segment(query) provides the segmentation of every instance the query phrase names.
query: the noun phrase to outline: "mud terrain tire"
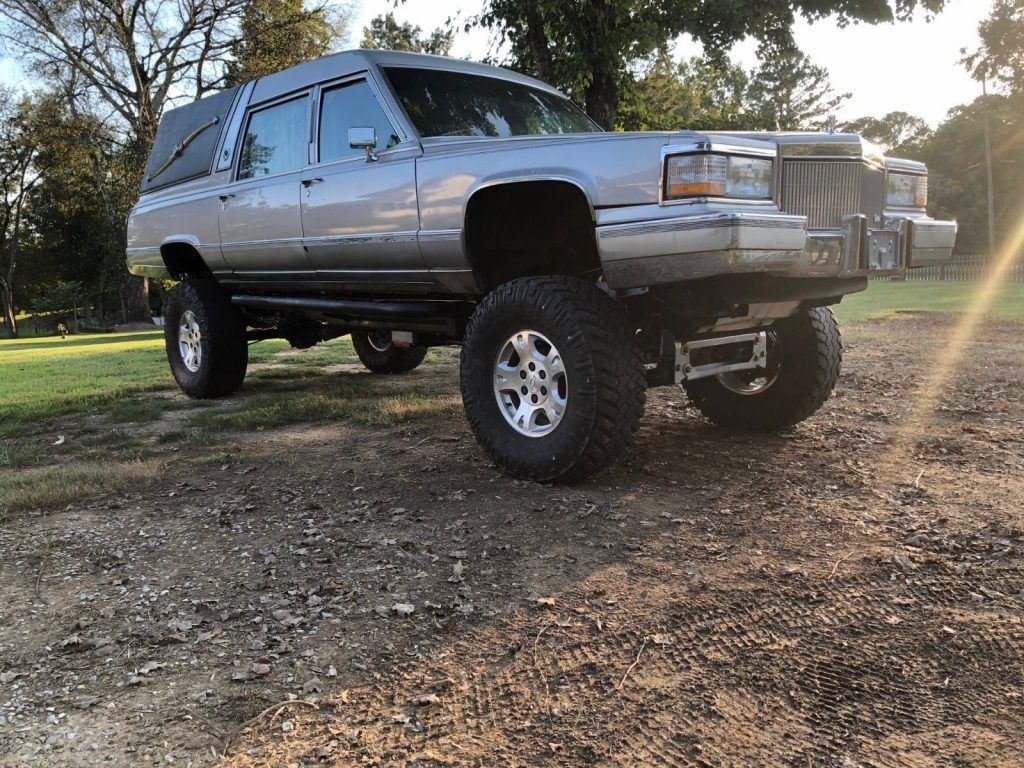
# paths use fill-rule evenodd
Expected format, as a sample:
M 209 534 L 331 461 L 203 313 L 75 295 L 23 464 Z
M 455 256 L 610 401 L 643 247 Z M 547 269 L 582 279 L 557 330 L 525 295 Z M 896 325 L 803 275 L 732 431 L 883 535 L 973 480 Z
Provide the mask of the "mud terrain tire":
M 182 391 L 192 399 L 208 399 L 230 395 L 240 388 L 245 378 L 248 362 L 248 346 L 245 336 L 245 323 L 238 309 L 232 305 L 227 294 L 212 280 L 190 279 L 181 282 L 170 291 L 166 304 L 164 334 L 167 355 L 173 375 Z
M 775 347 L 777 374 L 767 386 L 758 392 L 740 393 L 722 383 L 722 377 L 711 377 L 683 384 L 691 402 L 705 417 L 722 427 L 755 432 L 772 432 L 787 429 L 805 420 L 818 411 L 832 393 L 840 374 L 843 350 L 840 329 L 830 308 L 822 307 L 802 311 L 792 317 L 778 321 L 771 327 L 776 337 Z M 769 352 L 769 367 L 773 366 L 771 346 Z
M 388 336 L 386 344 L 382 338 L 375 338 L 372 332 L 357 331 L 351 334 L 353 346 L 360 360 L 367 369 L 376 374 L 400 374 L 412 371 L 422 363 L 428 351 L 426 347 L 416 346 L 400 348 L 391 343 L 390 332 L 384 332 Z
M 520 278 L 504 284 L 485 297 L 469 320 L 461 356 L 460 381 L 466 415 L 477 440 L 497 466 L 515 477 L 537 481 L 578 481 L 600 471 L 621 456 L 631 444 L 643 413 L 646 385 L 644 366 L 634 330 L 621 307 L 592 283 L 569 277 Z M 505 362 L 513 390 L 530 386 L 555 409 L 556 422 L 539 413 L 541 406 L 532 406 L 536 413 L 515 426 L 518 405 L 530 409 L 531 393 L 520 401 L 518 392 L 499 393 L 498 376 L 504 350 L 513 350 L 510 362 Z M 546 356 L 534 357 L 527 342 L 521 359 L 515 352 L 517 341 L 526 330 L 537 342 L 533 350 L 547 348 Z M 546 374 L 548 378 L 537 379 L 526 370 L 534 358 Z M 535 427 L 541 434 L 524 434 L 535 418 L 546 422 Z

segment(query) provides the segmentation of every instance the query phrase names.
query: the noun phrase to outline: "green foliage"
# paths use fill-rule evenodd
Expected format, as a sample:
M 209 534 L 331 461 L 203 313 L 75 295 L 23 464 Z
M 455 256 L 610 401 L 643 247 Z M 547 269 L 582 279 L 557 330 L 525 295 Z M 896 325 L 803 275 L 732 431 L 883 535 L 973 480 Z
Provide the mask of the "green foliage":
M 368 49 L 378 49 L 413 52 L 440 55 L 449 55 L 454 39 L 454 29 L 450 26 L 435 28 L 427 38 L 423 36 L 421 27 L 412 25 L 408 22 L 399 23 L 391 11 L 386 14 L 377 16 L 372 19 L 369 26 L 364 28 L 362 47 Z
M 956 249 L 963 253 L 988 253 L 987 194 L 985 159 L 984 114 L 987 103 L 989 109 L 992 135 L 995 214 L 997 242 L 1001 242 L 1019 221 L 1024 205 L 1024 137 L 1021 118 L 1024 113 L 1024 94 L 989 96 L 951 110 L 947 119 L 916 155 L 930 167 L 930 208 L 933 215 L 956 218 L 961 225 Z
M 300 63 L 325 55 L 344 34 L 349 17 L 335 13 L 323 5 L 308 9 L 304 0 L 247 0 L 244 5 L 240 33 L 232 49 L 236 59 L 228 64 L 227 79 L 229 84 L 241 83 L 283 70 Z
M 697 56 L 676 66 L 667 53 L 661 52 L 647 71 L 635 82 L 626 87 L 616 126 L 624 130 L 811 130 L 820 127 L 825 120 L 849 95 L 834 94 L 825 69 L 815 66 L 800 52 L 763 49 L 766 59 L 749 73 L 725 57 L 702 58 Z
M 7 88 L 0 88 L 0 310 L 11 338 L 18 335 L 16 306 L 15 281 L 26 231 L 24 215 L 32 191 L 39 178 L 32 168 L 36 151 L 29 125 L 29 116 L 34 108 L 31 100 L 27 97 L 18 99 Z
M 753 37 L 769 48 L 781 51 L 794 49 L 791 28 L 798 16 L 812 21 L 832 15 L 842 23 L 857 21 L 880 23 L 909 18 L 918 7 L 934 13 L 942 9 L 944 0 L 843 0 L 770 0 L 766 2 L 731 0 L 591 0 L 489 0 L 483 12 L 468 23 L 492 29 L 509 48 L 509 65 L 565 89 L 598 123 L 608 128 L 613 127 L 622 95 L 637 65 L 670 45 L 679 35 L 692 35 L 714 56 L 744 37 Z
M 694 57 L 677 65 L 666 52 L 661 52 L 643 75 L 626 86 L 616 125 L 620 130 L 665 130 L 694 129 L 742 130 L 750 127 L 746 110 L 746 94 L 750 79 L 743 69 L 729 61 Z
M 73 282 L 59 282 L 48 287 L 34 303 L 32 309 L 35 314 L 47 314 L 56 315 L 60 319 L 70 316 L 76 308 L 81 308 L 85 292 L 82 283 Z
M 980 49 L 965 58 L 965 63 L 979 80 L 984 76 L 992 77 L 1014 92 L 1024 91 L 1024 0 L 995 0 L 990 16 L 979 24 Z
M 823 130 L 829 116 L 835 112 L 851 94 L 835 94 L 830 84 L 827 70 L 812 63 L 804 54 L 794 50 L 776 51 L 768 48 L 770 53 L 751 74 L 747 97 L 753 124 L 758 128 L 770 130 Z
M 919 155 L 925 142 L 931 138 L 933 132 L 923 119 L 902 111 L 893 111 L 881 118 L 863 117 L 845 123 L 842 127 L 844 131 L 856 133 L 881 146 L 887 153 L 902 156 Z

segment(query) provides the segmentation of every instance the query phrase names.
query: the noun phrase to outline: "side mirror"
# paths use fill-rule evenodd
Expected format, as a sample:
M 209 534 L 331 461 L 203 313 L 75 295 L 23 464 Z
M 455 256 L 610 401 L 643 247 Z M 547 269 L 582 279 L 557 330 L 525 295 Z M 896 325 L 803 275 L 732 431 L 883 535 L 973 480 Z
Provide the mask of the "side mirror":
M 355 149 L 365 149 L 368 162 L 375 161 L 379 158 L 375 151 L 377 144 L 376 130 L 372 127 L 353 127 L 348 130 L 348 140 L 350 148 Z

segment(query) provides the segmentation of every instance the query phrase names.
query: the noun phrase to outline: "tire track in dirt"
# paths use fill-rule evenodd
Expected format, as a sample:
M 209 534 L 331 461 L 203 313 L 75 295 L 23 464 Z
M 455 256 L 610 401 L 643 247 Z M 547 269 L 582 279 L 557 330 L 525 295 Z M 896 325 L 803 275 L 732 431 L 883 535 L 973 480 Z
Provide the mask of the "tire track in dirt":
M 311 720 L 303 737 L 284 743 L 260 740 L 261 763 L 272 754 L 285 762 L 308 757 L 307 746 L 328 747 L 322 757 L 347 765 L 363 761 L 415 765 L 492 765 L 585 764 L 631 766 L 808 765 L 926 765 L 951 763 L 1024 764 L 1024 746 L 1017 740 L 1022 720 L 1019 671 L 1024 649 L 1020 618 L 1024 589 L 1024 569 L 989 573 L 974 582 L 1004 596 L 980 608 L 951 576 L 936 570 L 907 581 L 873 564 L 848 579 L 824 584 L 797 577 L 780 589 L 752 583 L 728 583 L 727 568 L 697 589 L 653 583 L 653 575 L 635 583 L 630 594 L 609 605 L 603 598 L 623 574 L 599 574 L 558 596 L 556 611 L 520 611 L 501 625 L 476 629 L 446 653 L 355 693 L 329 716 L 323 742 L 314 735 L 325 719 Z M 340 741 L 329 736 L 334 717 L 344 721 L 351 738 Z M 473 658 L 473 650 L 505 646 L 503 658 Z M 409 703 L 433 690 L 439 702 L 422 707 Z M 618 691 L 617 686 L 642 645 L 639 662 Z

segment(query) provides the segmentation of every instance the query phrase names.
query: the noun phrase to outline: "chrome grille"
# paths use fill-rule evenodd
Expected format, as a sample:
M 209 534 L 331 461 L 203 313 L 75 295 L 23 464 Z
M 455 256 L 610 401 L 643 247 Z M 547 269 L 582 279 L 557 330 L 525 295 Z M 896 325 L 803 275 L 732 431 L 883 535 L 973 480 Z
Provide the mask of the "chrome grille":
M 862 168 L 861 163 L 829 161 L 788 160 L 784 161 L 781 198 L 781 210 L 786 213 L 808 216 L 808 229 L 836 229 L 842 227 L 842 217 L 861 212 Z

